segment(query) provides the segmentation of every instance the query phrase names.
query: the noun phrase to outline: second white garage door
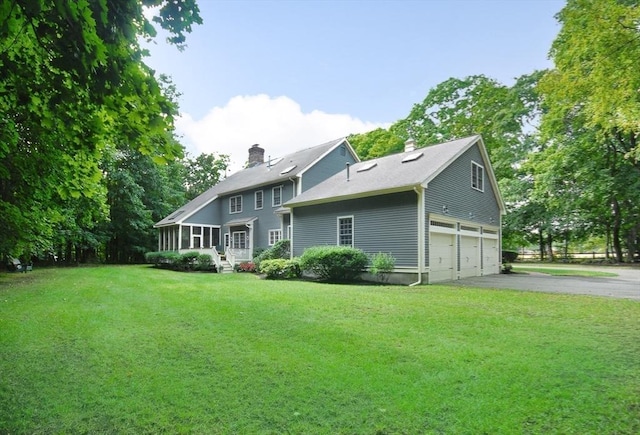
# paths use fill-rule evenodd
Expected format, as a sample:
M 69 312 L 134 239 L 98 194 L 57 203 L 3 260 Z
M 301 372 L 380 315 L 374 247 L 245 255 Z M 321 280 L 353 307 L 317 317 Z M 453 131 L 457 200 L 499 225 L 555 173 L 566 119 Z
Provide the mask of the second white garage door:
M 479 259 L 480 255 L 479 244 L 479 237 L 460 236 L 460 255 L 459 259 L 460 265 L 460 278 L 472 277 L 480 275 L 479 270 Z

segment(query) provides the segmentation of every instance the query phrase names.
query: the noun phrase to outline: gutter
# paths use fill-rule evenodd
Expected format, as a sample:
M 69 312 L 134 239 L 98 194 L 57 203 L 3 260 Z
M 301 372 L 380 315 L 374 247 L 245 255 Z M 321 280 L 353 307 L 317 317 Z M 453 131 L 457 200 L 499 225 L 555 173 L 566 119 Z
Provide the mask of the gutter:
M 417 255 L 418 261 L 418 281 L 415 282 L 409 285 L 411 287 L 422 284 L 422 277 L 424 269 L 424 251 L 425 239 L 424 230 L 425 232 L 424 223 L 424 189 L 420 186 L 418 186 L 413 188 L 417 195 L 418 223 L 418 251 Z

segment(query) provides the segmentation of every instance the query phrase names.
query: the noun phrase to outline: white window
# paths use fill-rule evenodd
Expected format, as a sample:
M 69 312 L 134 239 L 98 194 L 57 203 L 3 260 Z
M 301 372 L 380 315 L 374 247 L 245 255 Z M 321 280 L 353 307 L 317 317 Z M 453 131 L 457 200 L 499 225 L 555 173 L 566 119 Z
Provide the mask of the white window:
M 344 217 L 338 217 L 337 228 L 337 239 L 338 245 L 345 246 L 349 246 L 353 247 L 353 216 L 346 216 Z
M 243 212 L 242 211 L 242 196 L 238 195 L 239 196 L 234 196 L 230 198 L 229 208 L 229 212 L 230 214 Z
M 261 190 L 255 192 L 255 209 L 258 210 L 263 208 L 263 191 Z
M 275 229 L 273 230 L 269 230 L 269 246 L 272 246 L 280 240 L 281 240 L 282 236 L 282 231 L 279 229 Z
M 471 172 L 471 182 L 472 188 L 480 191 L 484 191 L 484 167 L 472 161 Z
M 246 249 L 246 232 L 244 231 L 240 231 L 236 232 L 232 232 L 232 248 L 239 249 Z
M 272 206 L 275 207 L 281 206 L 282 202 L 282 186 L 277 186 L 272 189 Z

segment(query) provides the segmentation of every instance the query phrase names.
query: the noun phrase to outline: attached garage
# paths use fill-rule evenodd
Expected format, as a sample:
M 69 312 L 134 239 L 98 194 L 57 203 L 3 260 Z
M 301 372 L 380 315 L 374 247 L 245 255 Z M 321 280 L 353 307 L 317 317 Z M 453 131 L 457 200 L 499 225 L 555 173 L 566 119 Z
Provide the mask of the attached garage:
M 455 260 L 456 256 L 455 245 L 455 234 L 434 231 L 430 234 L 429 241 L 429 263 L 431 267 L 429 275 L 431 282 L 446 281 L 455 279 Z
M 499 240 L 497 227 L 484 227 L 466 222 L 450 220 L 444 217 L 432 216 L 429 221 L 429 283 L 447 281 L 483 275 L 499 273 L 499 259 L 498 252 Z
M 475 236 L 460 235 L 459 256 L 459 277 L 462 278 L 477 276 L 479 275 L 480 267 L 480 240 L 479 235 Z
M 499 248 L 498 229 L 483 228 L 482 239 L 482 275 L 496 274 L 500 273 L 500 257 L 501 251 Z

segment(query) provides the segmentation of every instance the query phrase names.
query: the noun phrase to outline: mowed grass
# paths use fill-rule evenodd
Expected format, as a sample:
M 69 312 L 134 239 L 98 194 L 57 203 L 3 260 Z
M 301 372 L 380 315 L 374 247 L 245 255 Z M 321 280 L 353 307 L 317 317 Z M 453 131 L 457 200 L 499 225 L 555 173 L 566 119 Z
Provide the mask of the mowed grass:
M 556 276 L 571 276 L 594 277 L 613 277 L 618 276 L 618 273 L 593 270 L 574 268 L 564 269 L 560 267 L 546 266 L 537 266 L 515 265 L 513 267 L 513 271 L 517 273 L 531 273 L 529 272 L 540 273 Z
M 388 433 L 584 433 L 634 434 L 640 432 L 640 302 L 581 296 L 430 286 L 417 287 L 334 285 L 306 282 L 263 281 L 252 275 L 183 274 L 138 266 L 37 270 L 28 274 L 0 275 L 0 433 L 259 433 L 361 434 Z

